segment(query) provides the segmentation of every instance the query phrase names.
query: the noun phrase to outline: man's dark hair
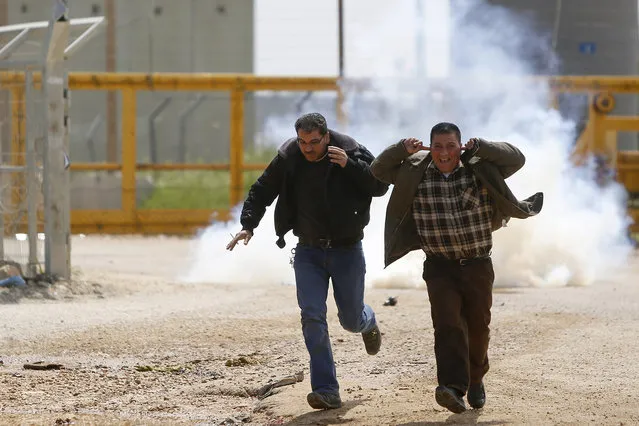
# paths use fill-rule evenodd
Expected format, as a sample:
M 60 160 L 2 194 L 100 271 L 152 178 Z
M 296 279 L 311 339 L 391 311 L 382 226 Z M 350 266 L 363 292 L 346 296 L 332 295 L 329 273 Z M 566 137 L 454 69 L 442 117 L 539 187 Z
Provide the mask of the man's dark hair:
M 295 128 L 296 134 L 300 129 L 305 132 L 309 133 L 315 130 L 319 130 L 319 133 L 322 135 L 326 134 L 328 130 L 326 121 L 325 117 L 318 113 L 309 113 L 301 116 L 296 120 L 295 124 Z
M 460 130 L 458 126 L 452 123 L 446 122 L 442 122 L 437 124 L 431 129 L 430 138 L 430 142 L 432 142 L 434 135 L 447 134 L 453 133 L 461 144 L 461 134 Z

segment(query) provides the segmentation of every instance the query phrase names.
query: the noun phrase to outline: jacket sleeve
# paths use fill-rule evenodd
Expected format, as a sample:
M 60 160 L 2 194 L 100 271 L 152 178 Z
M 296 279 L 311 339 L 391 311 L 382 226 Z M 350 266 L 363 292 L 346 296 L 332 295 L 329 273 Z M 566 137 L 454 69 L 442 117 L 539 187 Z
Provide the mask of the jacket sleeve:
M 242 228 L 251 232 L 258 226 L 265 213 L 266 209 L 275 199 L 279 194 L 285 173 L 285 161 L 279 154 L 272 160 L 263 173 L 251 187 L 242 209 L 240 220 Z
M 403 161 L 410 155 L 403 144 L 404 138 L 398 142 L 385 149 L 371 164 L 371 172 L 379 180 L 388 184 L 394 184 L 399 170 Z
M 472 151 L 472 156 L 477 156 L 495 165 L 505 179 L 512 175 L 524 166 L 526 160 L 524 154 L 512 144 L 505 142 L 489 142 L 479 138 L 479 145 Z
M 388 191 L 388 184 L 380 181 L 371 173 L 370 166 L 371 162 L 374 160 L 374 156 L 363 146 L 359 145 L 358 149 L 354 155 L 348 157 L 347 163 L 344 169 L 348 176 L 352 178 L 356 185 L 367 194 L 374 197 L 377 196 L 382 196 Z

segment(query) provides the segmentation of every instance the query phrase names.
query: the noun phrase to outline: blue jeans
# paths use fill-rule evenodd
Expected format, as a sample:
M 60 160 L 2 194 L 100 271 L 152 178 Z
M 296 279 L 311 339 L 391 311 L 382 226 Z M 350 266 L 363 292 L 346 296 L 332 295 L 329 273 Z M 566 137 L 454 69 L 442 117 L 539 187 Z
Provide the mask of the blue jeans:
M 302 329 L 306 346 L 310 356 L 310 365 L 311 387 L 314 392 L 338 393 L 339 389 L 326 319 L 327 307 L 326 303 L 330 277 L 333 284 L 333 292 L 338 312 L 339 321 L 343 328 L 351 332 L 358 333 L 370 331 L 376 324 L 375 315 L 371 307 L 364 304 L 364 295 L 366 266 L 361 241 L 352 246 L 341 248 L 330 248 L 326 249 L 305 246 L 298 244 L 295 250 L 294 265 L 298 303 L 301 310 Z

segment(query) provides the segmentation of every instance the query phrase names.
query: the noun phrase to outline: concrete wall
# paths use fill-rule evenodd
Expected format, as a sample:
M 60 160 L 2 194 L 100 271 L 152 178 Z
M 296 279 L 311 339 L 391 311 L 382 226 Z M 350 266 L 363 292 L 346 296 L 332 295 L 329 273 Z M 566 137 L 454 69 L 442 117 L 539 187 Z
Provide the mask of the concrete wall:
M 115 0 L 116 16 L 116 72 L 216 72 L 253 73 L 253 0 Z M 189 117 L 187 124 L 187 161 L 203 160 L 210 161 L 228 158 L 229 120 L 228 95 L 212 92 L 205 95 L 206 99 Z M 149 161 L 149 141 L 148 118 L 153 109 L 166 97 L 172 97 L 172 101 L 160 117 L 157 130 L 159 161 L 177 161 L 175 147 L 179 138 L 179 116 L 197 94 L 157 92 L 149 93 L 140 92 L 138 100 L 138 143 L 139 161 Z M 106 121 L 99 126 L 95 135 L 96 157 L 92 159 L 86 136 L 92 121 L 98 116 L 106 120 L 106 94 L 102 92 L 78 92 L 71 93 L 71 158 L 75 161 L 106 161 Z M 69 71 L 106 71 L 106 31 L 102 31 L 69 61 Z M 18 0 L 8 2 L 8 23 L 16 23 L 49 19 L 52 2 L 43 0 Z M 105 0 L 69 1 L 71 17 L 105 16 Z M 247 112 L 247 131 L 252 129 L 252 114 L 249 108 Z
M 612 1 L 590 0 L 504 0 L 489 0 L 490 3 L 506 7 L 533 20 L 541 32 L 548 34 L 550 41 L 555 33 L 556 51 L 560 61 L 557 73 L 563 75 L 637 75 L 639 63 L 639 47 L 638 0 L 616 0 Z M 616 107 L 612 114 L 637 115 L 637 95 L 632 95 L 616 95 Z M 619 134 L 619 148 L 623 150 L 630 149 L 639 149 L 636 134 Z M 574 113 L 575 99 L 564 98 L 563 109 L 568 114 Z M 582 101 L 582 115 L 584 109 Z
M 115 72 L 187 72 L 252 73 L 254 69 L 253 60 L 253 0 L 115 0 Z M 155 123 L 157 162 L 178 162 L 180 157 L 178 147 L 180 137 L 185 139 L 185 161 L 226 161 L 229 155 L 229 97 L 225 93 L 215 92 L 203 93 L 204 99 L 183 122 L 183 132 L 180 118 L 199 94 L 180 92 L 138 92 L 137 131 L 138 162 L 151 162 L 151 135 L 149 118 L 153 110 L 166 98 L 172 99 Z M 102 91 L 75 91 L 71 93 L 70 154 L 72 162 L 107 161 L 107 93 Z M 72 173 L 72 208 L 109 209 L 120 209 L 121 186 L 119 173 Z M 12 0 L 1 4 L 0 14 L 7 24 L 49 20 L 53 3 L 48 0 Z M 107 32 L 105 28 L 68 61 L 68 71 L 107 71 Z M 106 16 L 107 0 L 70 0 L 70 17 Z M 247 141 L 251 141 L 254 124 L 253 103 L 249 100 L 245 109 Z M 152 184 L 142 177 L 138 182 L 138 201 L 142 201 L 152 190 Z M 118 99 L 116 125 L 117 158 L 120 159 L 120 104 Z M 94 120 L 98 124 L 93 135 L 89 139 L 89 131 Z M 72 28 L 71 39 L 77 37 L 79 31 Z M 35 131 L 44 131 L 42 127 Z

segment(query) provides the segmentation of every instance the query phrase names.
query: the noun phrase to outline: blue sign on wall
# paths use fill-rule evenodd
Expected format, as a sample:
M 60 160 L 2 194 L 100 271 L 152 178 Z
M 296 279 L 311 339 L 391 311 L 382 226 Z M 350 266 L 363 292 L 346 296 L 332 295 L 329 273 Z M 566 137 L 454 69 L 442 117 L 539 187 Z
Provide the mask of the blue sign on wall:
M 592 42 L 581 42 L 579 45 L 579 52 L 583 54 L 590 55 L 592 55 L 596 53 L 596 43 Z

